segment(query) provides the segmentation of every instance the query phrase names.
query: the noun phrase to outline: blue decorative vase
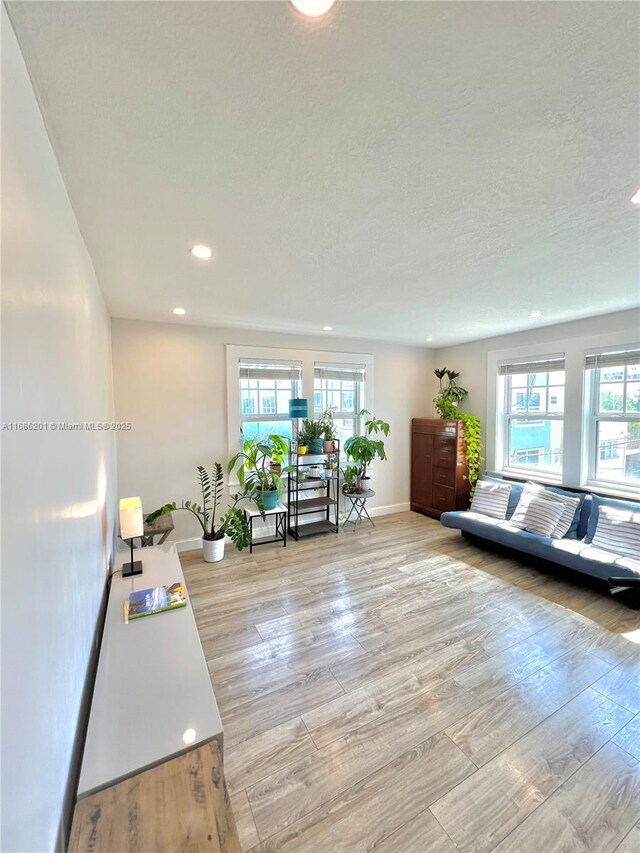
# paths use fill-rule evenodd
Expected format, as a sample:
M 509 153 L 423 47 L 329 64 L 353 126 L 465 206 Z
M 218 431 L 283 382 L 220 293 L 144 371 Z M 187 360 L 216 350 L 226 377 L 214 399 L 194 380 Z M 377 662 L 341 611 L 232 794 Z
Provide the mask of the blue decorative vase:
M 278 502 L 278 492 L 275 490 L 268 491 L 264 490 L 262 492 L 262 501 L 264 510 L 273 510 L 276 506 Z
M 308 445 L 308 454 L 323 454 L 323 446 L 324 442 L 323 438 L 309 440 Z

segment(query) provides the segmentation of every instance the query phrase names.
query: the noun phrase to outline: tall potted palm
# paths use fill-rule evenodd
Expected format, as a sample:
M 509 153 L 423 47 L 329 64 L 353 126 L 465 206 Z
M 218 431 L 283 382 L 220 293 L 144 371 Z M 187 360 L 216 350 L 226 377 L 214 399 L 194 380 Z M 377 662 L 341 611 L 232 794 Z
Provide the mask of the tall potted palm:
M 211 476 L 202 465 L 197 467 L 198 479 L 202 497 L 202 504 L 195 501 L 182 501 L 179 507 L 176 502 L 168 503 L 148 515 L 146 521 L 150 524 L 162 515 L 179 510 L 187 511 L 196 517 L 202 529 L 203 558 L 207 562 L 218 562 L 224 557 L 225 537 L 229 537 L 239 551 L 249 546 L 251 536 L 249 526 L 242 510 L 238 508 L 238 503 L 247 495 L 240 493 L 233 496 L 231 505 L 226 509 L 219 523 L 216 523 L 223 504 L 224 492 L 224 476 L 222 464 L 215 461 Z

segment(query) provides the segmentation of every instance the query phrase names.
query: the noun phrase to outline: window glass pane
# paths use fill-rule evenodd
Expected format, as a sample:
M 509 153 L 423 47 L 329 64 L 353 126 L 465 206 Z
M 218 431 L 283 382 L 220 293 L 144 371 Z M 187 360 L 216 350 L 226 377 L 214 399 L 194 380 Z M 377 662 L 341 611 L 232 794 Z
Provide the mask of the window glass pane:
M 354 411 L 354 395 L 353 391 L 342 391 L 342 411 L 346 412 L 350 411 Z
M 615 482 L 628 483 L 636 485 L 640 482 L 640 423 L 635 423 L 615 421 L 600 421 L 597 425 L 596 470 L 596 479 Z
M 626 411 L 629 413 L 640 413 L 640 382 L 628 382 L 626 386 Z
M 244 415 L 250 415 L 257 414 L 257 392 L 245 391 L 241 395 L 241 413 Z
M 348 438 L 355 434 L 355 419 L 348 419 L 342 418 L 340 419 L 333 419 L 338 431 L 338 438 L 343 442 Z
M 622 381 L 624 378 L 624 365 L 619 367 L 614 367 L 602 370 L 600 376 L 600 382 L 609 382 Z
M 565 371 L 563 370 L 561 371 L 553 371 L 548 374 L 549 378 L 549 385 L 565 385 Z
M 527 374 L 517 374 L 510 377 L 512 387 L 517 388 L 527 387 Z
M 640 365 L 627 365 L 627 380 L 640 380 Z
M 564 395 L 565 391 L 564 386 L 553 386 L 548 389 L 548 413 L 563 413 L 564 409 Z
M 264 437 L 270 434 L 277 434 L 282 435 L 288 439 L 292 438 L 292 420 L 270 421 L 247 421 L 242 424 L 242 430 L 244 438 L 253 439 L 260 437 Z
M 276 405 L 275 390 L 268 392 L 260 391 L 260 414 L 276 414 Z
M 547 384 L 548 378 L 548 373 L 536 373 L 528 374 L 529 378 L 529 384 L 532 386 L 542 386 Z
M 511 412 L 526 412 L 527 398 L 527 393 L 526 389 L 513 388 L 511 392 Z
M 624 383 L 606 383 L 599 386 L 599 412 L 622 412 L 624 399 Z
M 563 426 L 562 422 L 554 420 L 510 419 L 508 431 L 508 465 L 514 467 L 532 467 L 538 470 L 556 473 L 561 473 L 562 460 Z
M 528 397 L 528 412 L 536 412 L 547 411 L 546 406 L 546 389 L 544 388 L 534 390 L 530 390 Z

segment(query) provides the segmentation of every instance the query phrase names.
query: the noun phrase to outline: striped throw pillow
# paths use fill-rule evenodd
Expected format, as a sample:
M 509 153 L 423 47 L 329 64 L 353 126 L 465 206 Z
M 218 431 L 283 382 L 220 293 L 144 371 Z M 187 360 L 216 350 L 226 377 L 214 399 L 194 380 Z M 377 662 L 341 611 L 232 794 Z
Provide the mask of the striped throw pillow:
M 555 539 L 563 538 L 569 530 L 574 519 L 577 510 L 580 504 L 580 498 L 573 498 L 544 490 L 544 495 L 545 499 L 552 499 L 562 504 L 563 508 L 563 512 L 556 526 L 550 536 Z
M 615 554 L 640 559 L 640 511 L 624 510 L 601 504 L 599 508 L 599 515 L 596 530 L 592 540 L 592 545 Z
M 525 529 L 525 515 L 530 501 L 534 496 L 542 491 L 543 487 L 536 484 L 526 483 L 523 488 L 522 494 L 510 520 L 511 524 L 521 529 Z
M 476 484 L 475 490 L 471 505 L 471 510 L 475 512 L 499 519 L 505 519 L 508 505 L 511 488 L 510 484 L 501 484 L 480 480 Z
M 553 500 L 548 500 L 544 497 L 534 495 L 530 498 L 525 512 L 524 521 L 524 529 L 537 534 L 549 537 L 563 514 L 564 508 L 561 502 Z

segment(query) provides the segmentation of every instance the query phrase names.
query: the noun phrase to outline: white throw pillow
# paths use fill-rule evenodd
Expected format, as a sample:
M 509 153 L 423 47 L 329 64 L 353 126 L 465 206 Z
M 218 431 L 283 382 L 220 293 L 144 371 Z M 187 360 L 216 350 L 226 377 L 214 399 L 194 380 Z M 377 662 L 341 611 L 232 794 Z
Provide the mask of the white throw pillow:
M 530 498 L 525 512 L 524 521 L 524 529 L 537 534 L 550 537 L 552 532 L 555 528 L 564 510 L 563 504 L 560 501 L 548 500 L 544 497 L 534 495 Z
M 592 540 L 592 545 L 612 553 L 640 560 L 640 512 L 601 505 L 598 510 L 599 514 L 595 533 Z
M 527 483 L 523 486 L 523 490 L 515 510 L 510 520 L 511 524 L 521 529 L 525 529 L 524 521 L 527 508 L 531 499 L 542 491 L 543 487 L 537 484 Z
M 550 535 L 557 539 L 563 538 L 568 531 L 575 515 L 576 510 L 579 504 L 579 498 L 574 498 L 546 490 L 541 484 L 527 483 L 524 487 L 521 497 L 510 521 L 515 526 L 521 529 L 525 529 L 525 514 L 530 501 L 533 496 L 544 497 L 545 500 L 554 501 L 562 505 L 563 511 L 556 526 Z
M 509 484 L 500 484 L 481 480 L 476 481 L 475 490 L 471 505 L 471 510 L 475 512 L 499 519 L 505 519 L 507 511 L 511 487 Z
M 555 528 L 551 534 L 552 538 L 557 539 L 563 538 L 569 530 L 573 521 L 576 511 L 580 503 L 580 499 L 544 490 L 543 494 L 545 498 L 555 500 L 563 505 L 563 512 Z

